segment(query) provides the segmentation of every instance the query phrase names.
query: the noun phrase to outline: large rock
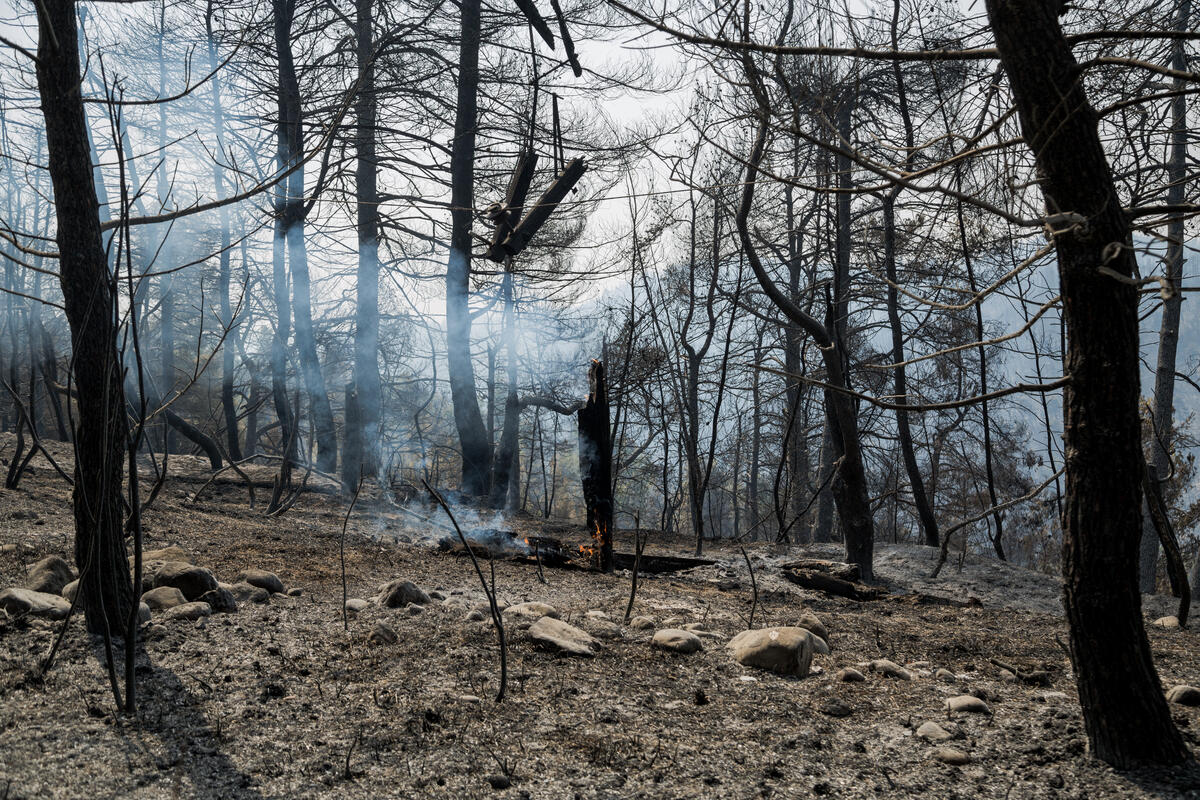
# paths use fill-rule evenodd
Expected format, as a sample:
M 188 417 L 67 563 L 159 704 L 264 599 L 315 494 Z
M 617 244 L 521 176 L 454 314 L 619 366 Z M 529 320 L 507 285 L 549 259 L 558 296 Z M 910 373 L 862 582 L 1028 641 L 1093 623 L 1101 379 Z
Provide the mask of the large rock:
M 29 615 L 57 619 L 65 618 L 72 604 L 59 595 L 22 588 L 11 588 L 0 592 L 0 606 L 11 616 Z
M 243 582 L 266 590 L 270 593 L 285 593 L 285 586 L 279 577 L 274 572 L 258 569 L 248 569 L 243 571 L 234 579 L 239 582 Z
M 665 629 L 655 632 L 651 642 L 652 646 L 658 648 L 686 654 L 694 653 L 703 649 L 702 641 L 696 633 L 678 629 Z
M 245 602 L 246 601 L 261 604 L 269 603 L 270 594 L 266 589 L 243 582 L 221 587 L 222 588 L 227 588 L 236 600 Z
M 410 581 L 397 579 L 382 587 L 378 600 L 380 606 L 388 608 L 402 608 L 412 603 L 424 606 L 430 604 L 432 601 L 429 595 Z
M 377 622 L 368 637 L 368 641 L 373 644 L 379 645 L 394 644 L 398 641 L 398 635 L 394 629 L 382 622 Z
M 564 654 L 586 657 L 593 656 L 600 643 L 584 631 L 560 620 L 547 616 L 542 616 L 528 628 L 528 635 L 533 642 L 547 649 Z
M 828 642 L 829 636 L 828 632 L 825 626 L 817 616 L 811 612 L 805 611 L 795 625 L 808 630 L 816 636 Z
M 814 651 L 813 634 L 803 627 L 779 627 L 744 631 L 734 637 L 727 646 L 733 653 L 735 659 L 742 664 L 772 671 L 780 674 L 804 677 L 808 675 Z
M 170 609 L 163 614 L 164 620 L 197 620 L 211 615 L 212 609 L 207 602 L 188 602 Z
M 181 561 L 164 562 L 154 573 L 154 587 L 170 586 L 179 589 L 189 601 L 196 601 L 204 594 L 218 587 L 218 582 L 210 570 Z
M 972 695 L 959 695 L 959 696 L 948 698 L 945 702 L 944 709 L 950 712 L 985 713 L 990 713 L 990 709 L 986 702 L 979 698 Z
M 1167 698 L 1169 702 L 1188 706 L 1200 706 L 1200 689 L 1186 685 L 1179 685 L 1174 687 L 1167 692 Z
M 60 593 L 62 597 L 67 600 L 73 602 L 78 591 L 79 585 L 79 580 L 77 579 L 65 585 Z
M 954 736 L 935 722 L 930 721 L 924 723 L 916 729 L 917 736 L 933 743 L 938 743 L 946 741 Z
M 360 598 L 350 598 L 345 601 L 345 607 L 348 612 L 354 613 L 358 613 L 369 608 L 370 605 L 368 601 Z
M 869 669 L 880 674 L 885 677 L 908 681 L 912 679 L 912 673 L 889 659 L 877 659 L 869 663 Z
M 559 614 L 555 608 L 545 603 L 536 601 L 530 601 L 517 604 L 508 607 L 503 610 L 504 619 L 510 619 L 528 624 L 533 622 L 543 617 L 558 618 Z
M 51 555 L 37 562 L 28 568 L 28 578 L 25 586 L 32 591 L 60 595 L 64 587 L 76 578 L 70 565 L 61 557 Z
M 645 630 L 654 628 L 655 624 L 654 620 L 650 617 L 638 615 L 631 618 L 628 624 L 632 629 Z
M 237 603 L 231 591 L 221 586 L 206 593 L 198 599 L 202 602 L 207 602 L 215 613 L 235 613 L 238 609 Z
M 186 603 L 187 599 L 179 589 L 171 586 L 163 586 L 150 590 L 142 595 L 141 600 L 149 606 L 153 611 L 164 611 Z

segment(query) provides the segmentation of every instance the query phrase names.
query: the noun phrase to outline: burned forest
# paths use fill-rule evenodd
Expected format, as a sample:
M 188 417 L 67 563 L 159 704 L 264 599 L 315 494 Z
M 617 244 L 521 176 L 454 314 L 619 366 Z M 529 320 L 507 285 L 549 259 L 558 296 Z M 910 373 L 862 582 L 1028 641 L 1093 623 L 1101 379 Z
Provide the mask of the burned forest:
M 47 798 L 997 798 L 1200 798 L 1200 650 L 1190 606 L 1200 581 L 1200 257 L 1200 11 L 1191 0 L 1036 0 L 687 3 L 682 0 L 0 0 L 0 800 Z

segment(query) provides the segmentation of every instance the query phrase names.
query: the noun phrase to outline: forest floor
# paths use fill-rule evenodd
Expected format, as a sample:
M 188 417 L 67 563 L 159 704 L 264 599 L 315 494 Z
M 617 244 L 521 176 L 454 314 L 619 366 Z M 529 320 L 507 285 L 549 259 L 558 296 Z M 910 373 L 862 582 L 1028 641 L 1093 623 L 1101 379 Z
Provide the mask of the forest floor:
M 1088 757 L 1054 579 L 982 558 L 950 563 L 936 582 L 927 578 L 936 553 L 920 547 L 880 545 L 876 570 L 895 595 L 863 603 L 806 591 L 779 578 L 778 562 L 801 555 L 836 556 L 836 548 L 794 548 L 785 556 L 766 544 L 747 545 L 760 590 L 755 627 L 794 624 L 804 610 L 814 612 L 829 630 L 830 655 L 816 655 L 808 678 L 787 678 L 736 663 L 723 643 L 745 627 L 753 599 L 745 563 L 737 548 L 713 545 L 714 565 L 640 580 L 634 612 L 665 628 L 702 623 L 705 649 L 687 656 L 650 647 L 652 632 L 621 625 L 631 586 L 628 574 L 545 568 L 545 584 L 532 563 L 495 561 L 495 584 L 503 602 L 543 601 L 602 642 L 594 658 L 561 657 L 536 648 L 515 621 L 508 625 L 508 695 L 498 704 L 497 636 L 491 621 L 467 621 L 468 613 L 485 598 L 469 560 L 430 546 L 443 532 L 377 501 L 364 500 L 350 517 L 344 546 L 348 597 L 368 599 L 390 580 L 405 579 L 445 597 L 420 611 L 369 606 L 344 622 L 339 536 L 347 506 L 331 492 L 309 492 L 281 518 L 264 518 L 265 490 L 252 511 L 240 478 L 232 474 L 192 501 L 205 477 L 200 463 L 173 457 L 176 473 L 146 515 L 147 550 L 175 544 L 225 582 L 247 567 L 269 570 L 303 593 L 192 621 L 152 619 L 138 663 L 139 711 L 135 718 L 116 713 L 99 650 L 76 618 L 50 672 L 41 679 L 36 670 L 62 623 L 0 615 L 0 798 L 210 797 L 215 798 L 794 798 L 1200 798 L 1200 774 L 1195 769 L 1119 774 Z M 71 559 L 73 533 L 68 486 L 40 457 L 17 491 L 0 491 L 0 588 L 23 584 L 26 566 L 50 554 Z M 1148 627 L 1163 685 L 1200 683 L 1196 632 Z M 520 518 L 502 525 L 581 544 L 588 538 L 579 526 Z M 1045 686 L 1006 681 L 992 660 L 1049 673 Z M 986 698 L 990 714 L 943 711 L 946 698 L 966 692 Z M 1172 705 L 1172 714 L 1193 747 L 1200 732 L 1200 709 Z M 911 681 L 884 677 L 864 665 L 881 657 L 909 666 Z M 690 555 L 689 543 L 651 538 L 647 553 Z M 953 737 L 941 745 L 928 742 L 914 731 L 933 720 Z M 399 633 L 393 644 L 373 644 L 368 637 L 379 622 Z M 966 754 L 965 764 L 942 763 L 933 753 L 946 745 Z M 860 684 L 837 681 L 838 669 L 857 666 L 867 677 Z M 1147 609 L 1147 621 L 1174 608 L 1169 598 L 1155 598 Z M 975 605 L 914 602 L 914 591 Z M 0 455 L 12 452 L 12 438 L 0 437 Z

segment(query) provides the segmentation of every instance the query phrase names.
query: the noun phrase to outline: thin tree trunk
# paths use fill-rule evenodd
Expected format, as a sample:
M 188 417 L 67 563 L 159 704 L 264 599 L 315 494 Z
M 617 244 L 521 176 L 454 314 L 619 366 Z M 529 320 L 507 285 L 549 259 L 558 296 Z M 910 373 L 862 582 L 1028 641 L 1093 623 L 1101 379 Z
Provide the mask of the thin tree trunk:
M 50 175 L 54 187 L 60 279 L 72 340 L 72 357 L 79 407 L 74 484 L 75 559 L 81 575 L 79 594 L 90 631 L 122 633 L 134 601 L 124 543 L 122 488 L 127 427 L 117 342 L 115 290 L 101 239 L 100 220 L 81 91 L 80 65 L 74 0 L 41 0 L 38 16 L 39 36 L 36 69 L 42 111 L 45 121 Z
M 491 448 L 480 411 L 471 353 L 471 320 L 469 306 L 471 263 L 471 236 L 474 196 L 474 168 L 479 72 L 478 64 L 480 41 L 480 0 L 463 0 L 460 4 L 461 22 L 456 116 L 451 158 L 451 231 L 446 290 L 447 358 L 454 415 L 462 453 L 462 490 L 465 494 L 480 497 L 487 496 L 491 461 Z

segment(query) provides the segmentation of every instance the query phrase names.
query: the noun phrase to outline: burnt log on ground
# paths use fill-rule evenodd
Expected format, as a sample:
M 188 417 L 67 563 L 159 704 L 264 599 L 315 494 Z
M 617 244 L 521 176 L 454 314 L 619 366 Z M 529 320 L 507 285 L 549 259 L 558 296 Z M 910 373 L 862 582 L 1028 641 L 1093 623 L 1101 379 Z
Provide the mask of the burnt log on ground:
M 521 537 L 514 531 L 490 529 L 466 533 L 465 538 L 476 556 L 567 569 L 592 569 L 595 565 L 594 549 L 584 544 L 573 550 L 554 537 L 538 536 Z M 714 560 L 675 556 L 642 554 L 639 569 L 640 574 L 665 574 L 715 564 Z M 457 537 L 446 536 L 439 543 L 439 550 L 456 555 L 468 555 Z M 614 568 L 632 570 L 637 554 L 612 552 Z
M 780 574 L 787 580 L 806 589 L 847 598 L 858 601 L 875 601 L 886 595 L 885 591 L 877 587 L 869 586 L 840 578 L 828 572 L 815 569 L 793 568 L 782 568 Z

